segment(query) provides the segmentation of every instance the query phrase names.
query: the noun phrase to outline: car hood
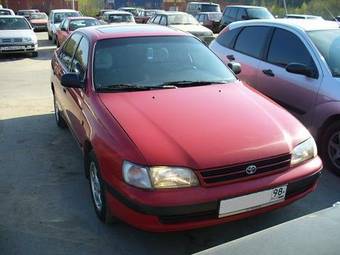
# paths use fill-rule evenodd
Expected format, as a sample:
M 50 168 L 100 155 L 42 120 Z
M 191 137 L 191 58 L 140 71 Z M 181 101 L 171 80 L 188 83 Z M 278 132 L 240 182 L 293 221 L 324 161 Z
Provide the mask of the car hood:
M 196 87 L 148 91 L 113 93 L 100 93 L 99 97 L 103 103 L 122 127 L 143 155 L 149 165 L 176 165 L 190 167 L 196 169 L 202 169 L 222 166 L 275 156 L 289 153 L 295 145 L 310 137 L 309 132 L 292 116 L 282 108 L 260 94 L 245 86 L 240 82 L 226 85 L 216 85 Z
M 170 25 L 169 27 L 177 29 L 194 34 L 194 35 L 197 34 L 203 33 L 206 34 L 212 34 L 212 31 L 209 29 L 203 26 L 198 24 L 199 25 Z
M 36 38 L 36 36 L 32 29 L 26 29 L 24 30 L 1 30 L 0 37 L 1 38 L 24 38 L 22 37 Z

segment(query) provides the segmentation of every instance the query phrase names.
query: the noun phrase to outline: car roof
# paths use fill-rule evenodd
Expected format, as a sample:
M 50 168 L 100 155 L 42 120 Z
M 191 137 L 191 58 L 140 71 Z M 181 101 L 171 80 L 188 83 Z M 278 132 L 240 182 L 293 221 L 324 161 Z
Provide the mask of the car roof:
M 267 8 L 263 6 L 259 6 L 245 5 L 229 5 L 225 7 L 227 8 L 231 7 L 244 8 L 256 8 L 260 9 L 263 8 Z
M 104 39 L 119 38 L 139 37 L 156 36 L 192 36 L 187 33 L 182 31 L 169 28 L 164 26 L 148 24 L 124 24 L 120 23 L 118 24 L 113 24 L 97 26 L 87 27 L 78 29 L 77 31 L 81 32 L 87 36 L 91 41 L 96 41 Z
M 112 10 L 114 11 L 106 11 L 105 14 L 125 14 L 132 15 L 130 12 L 124 11 Z
M 95 18 L 87 16 L 81 16 L 77 17 L 67 17 L 68 20 L 84 20 L 82 19 L 96 20 Z
M 50 11 L 54 13 L 71 12 L 79 12 L 79 11 L 71 9 L 54 9 Z
M 339 29 L 340 27 L 338 23 L 333 21 L 316 20 L 298 19 L 264 19 L 262 20 L 254 20 L 242 21 L 234 22 L 229 25 L 229 29 L 234 29 L 240 27 L 257 25 L 278 26 L 283 26 L 295 29 L 306 31 L 312 31 L 330 29 Z
M 6 8 L 0 8 L 0 10 L 13 11 L 12 9 Z
M 25 19 L 25 17 L 17 15 L 0 15 L 0 18 L 16 18 Z
M 218 5 L 220 4 L 209 2 L 188 2 L 188 4 L 207 4 L 214 5 Z

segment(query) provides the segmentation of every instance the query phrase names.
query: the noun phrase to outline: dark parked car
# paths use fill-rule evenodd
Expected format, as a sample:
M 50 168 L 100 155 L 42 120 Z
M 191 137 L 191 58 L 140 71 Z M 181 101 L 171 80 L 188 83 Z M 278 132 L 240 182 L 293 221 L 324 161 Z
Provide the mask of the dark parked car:
M 311 132 L 318 143 L 323 160 L 331 170 L 340 175 L 340 58 L 340 32 L 339 25 L 335 22 L 318 20 L 280 19 L 282 20 L 252 21 L 239 22 L 230 25 L 220 33 L 216 40 L 211 43 L 210 47 L 226 64 L 233 60 L 242 64 L 242 73 L 238 76 L 246 82 L 284 107 L 297 117 Z
M 221 12 L 199 12 L 195 17 L 201 25 L 202 25 L 208 28 L 214 32 L 214 33 L 218 33 L 219 31 L 219 25 L 221 20 L 222 14 Z
M 220 30 L 221 30 L 228 25 L 233 22 L 238 21 L 256 19 L 274 19 L 274 16 L 269 12 L 267 8 L 263 7 L 254 6 L 234 5 L 230 5 L 225 8 L 223 14 L 220 25 Z
M 54 100 L 56 123 L 61 127 L 69 126 L 84 155 L 85 175 L 89 177 L 93 204 L 98 217 L 107 223 L 113 216 L 139 228 L 152 231 L 176 231 L 214 225 L 251 216 L 281 207 L 301 198 L 315 189 L 322 165 L 317 153 L 315 142 L 305 127 L 286 111 L 260 94 L 242 84 L 228 67 L 196 37 L 184 32 L 154 25 L 129 25 L 88 27 L 76 30 L 54 54 L 52 60 L 51 84 Z M 240 65 L 230 64 L 231 69 L 238 74 Z

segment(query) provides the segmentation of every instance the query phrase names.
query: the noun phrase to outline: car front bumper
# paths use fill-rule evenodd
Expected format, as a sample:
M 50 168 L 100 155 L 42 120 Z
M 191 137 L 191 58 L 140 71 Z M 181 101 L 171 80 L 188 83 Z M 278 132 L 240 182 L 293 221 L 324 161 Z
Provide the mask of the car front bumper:
M 183 189 L 156 191 L 145 191 L 123 184 L 112 185 L 106 182 L 107 197 L 108 207 L 115 216 L 133 226 L 144 230 L 158 232 L 179 231 L 210 226 L 241 219 L 282 207 L 301 198 L 314 190 L 321 172 L 322 166 L 321 160 L 318 157 L 302 165 L 280 173 L 246 181 L 241 181 L 214 187 L 196 187 Z M 225 199 L 232 198 L 266 190 L 281 186 L 288 184 L 286 196 L 284 201 L 278 203 L 225 217 L 219 217 L 219 211 L 220 201 Z M 119 186 L 123 187 L 124 191 L 118 191 Z
M 0 44 L 0 54 L 17 53 L 27 53 L 36 52 L 38 49 L 38 44 L 30 43 L 28 44 Z

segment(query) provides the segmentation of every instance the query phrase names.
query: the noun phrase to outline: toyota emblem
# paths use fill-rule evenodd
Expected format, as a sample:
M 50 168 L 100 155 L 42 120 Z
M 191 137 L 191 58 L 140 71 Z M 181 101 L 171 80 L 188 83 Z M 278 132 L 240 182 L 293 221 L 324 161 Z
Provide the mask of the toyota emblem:
M 256 173 L 257 167 L 255 165 L 251 165 L 246 168 L 246 172 L 248 175 L 252 175 Z

